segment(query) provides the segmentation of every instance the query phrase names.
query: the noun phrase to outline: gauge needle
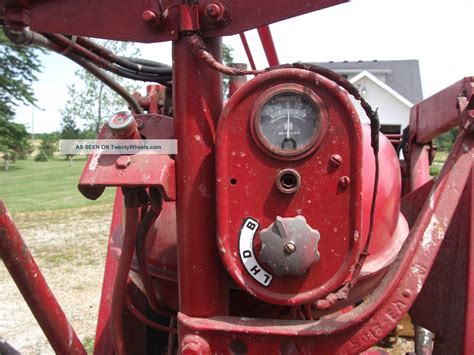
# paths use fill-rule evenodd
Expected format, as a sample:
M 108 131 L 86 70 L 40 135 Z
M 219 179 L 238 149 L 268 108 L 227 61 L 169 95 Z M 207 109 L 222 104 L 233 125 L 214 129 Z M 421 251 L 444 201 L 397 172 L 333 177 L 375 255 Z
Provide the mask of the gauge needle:
M 287 138 L 289 141 L 290 137 L 290 117 L 289 108 L 287 111 Z

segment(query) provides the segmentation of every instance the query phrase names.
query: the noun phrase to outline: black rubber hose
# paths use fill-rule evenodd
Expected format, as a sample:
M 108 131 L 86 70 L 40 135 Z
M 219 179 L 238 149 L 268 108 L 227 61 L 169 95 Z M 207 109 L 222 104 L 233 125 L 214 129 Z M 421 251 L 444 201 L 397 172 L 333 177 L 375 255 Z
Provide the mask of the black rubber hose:
M 84 58 L 72 52 L 65 53 L 61 53 L 64 49 L 59 45 L 40 34 L 32 31 L 26 28 L 19 32 L 12 32 L 5 28 L 4 31 L 5 35 L 14 43 L 21 46 L 33 45 L 48 49 L 63 55 L 70 59 L 88 71 L 124 99 L 127 103 L 132 111 L 136 113 L 143 113 L 143 110 L 136 99 L 123 87 L 114 80 L 101 69 Z

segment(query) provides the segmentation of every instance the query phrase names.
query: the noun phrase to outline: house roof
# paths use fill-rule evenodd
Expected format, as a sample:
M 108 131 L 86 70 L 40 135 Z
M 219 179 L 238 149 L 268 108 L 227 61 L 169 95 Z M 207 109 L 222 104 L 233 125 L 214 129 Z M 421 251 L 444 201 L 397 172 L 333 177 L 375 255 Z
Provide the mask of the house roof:
M 359 80 L 363 78 L 367 78 L 385 91 L 407 106 L 412 108 L 413 104 L 411 102 L 401 95 L 396 91 L 367 71 L 362 71 L 362 72 L 350 79 L 351 83 L 355 83 L 359 81 Z
M 423 98 L 419 65 L 418 60 L 404 60 L 382 61 L 373 60 L 375 61 L 359 61 L 327 62 L 313 63 L 332 70 L 342 74 L 351 74 L 356 75 L 361 72 L 366 71 L 373 75 L 380 74 L 385 74 L 385 84 L 397 92 L 409 101 L 413 103 L 419 103 Z

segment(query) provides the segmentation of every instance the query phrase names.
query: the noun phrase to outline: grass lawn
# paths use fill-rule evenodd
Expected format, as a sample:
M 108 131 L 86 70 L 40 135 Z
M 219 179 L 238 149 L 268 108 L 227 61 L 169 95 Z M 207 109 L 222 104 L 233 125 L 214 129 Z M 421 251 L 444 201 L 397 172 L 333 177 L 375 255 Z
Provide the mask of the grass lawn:
M 82 196 L 78 190 L 77 185 L 82 171 L 85 164 L 85 158 L 79 158 L 70 162 L 63 159 L 55 158 L 45 162 L 36 162 L 31 158 L 27 160 L 19 160 L 9 166 L 9 171 L 0 170 L 0 199 L 4 201 L 9 211 L 13 213 L 18 212 L 41 211 L 47 211 L 106 204 L 112 204 L 115 188 L 108 188 L 100 198 L 96 201 L 91 201 Z

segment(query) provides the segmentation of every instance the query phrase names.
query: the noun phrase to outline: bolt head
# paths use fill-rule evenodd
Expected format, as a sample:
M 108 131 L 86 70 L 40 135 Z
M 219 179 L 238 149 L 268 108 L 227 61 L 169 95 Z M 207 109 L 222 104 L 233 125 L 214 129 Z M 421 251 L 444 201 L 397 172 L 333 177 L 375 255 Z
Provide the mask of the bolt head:
M 213 18 L 217 18 L 219 14 L 220 10 L 218 5 L 213 3 L 212 3 L 207 6 L 206 11 L 207 15 Z
M 116 161 L 116 167 L 119 169 L 126 169 L 131 163 L 130 157 L 128 156 L 120 156 Z
M 217 23 L 224 23 L 226 20 L 228 16 L 227 17 L 227 12 L 223 5 L 222 4 L 218 2 L 214 2 L 207 5 L 205 9 L 205 13 L 207 18 L 210 22 Z
M 289 242 L 284 245 L 284 252 L 289 255 L 293 254 L 296 250 L 296 246 L 293 243 Z
M 155 12 L 151 10 L 145 10 L 142 14 L 142 19 L 146 22 L 151 22 L 156 20 L 157 16 Z
M 337 167 L 341 166 L 343 161 L 342 157 L 338 154 L 333 154 L 330 158 L 330 163 L 333 167 Z
M 339 186 L 342 188 L 347 188 L 350 184 L 350 178 L 347 176 L 342 176 L 339 180 Z

